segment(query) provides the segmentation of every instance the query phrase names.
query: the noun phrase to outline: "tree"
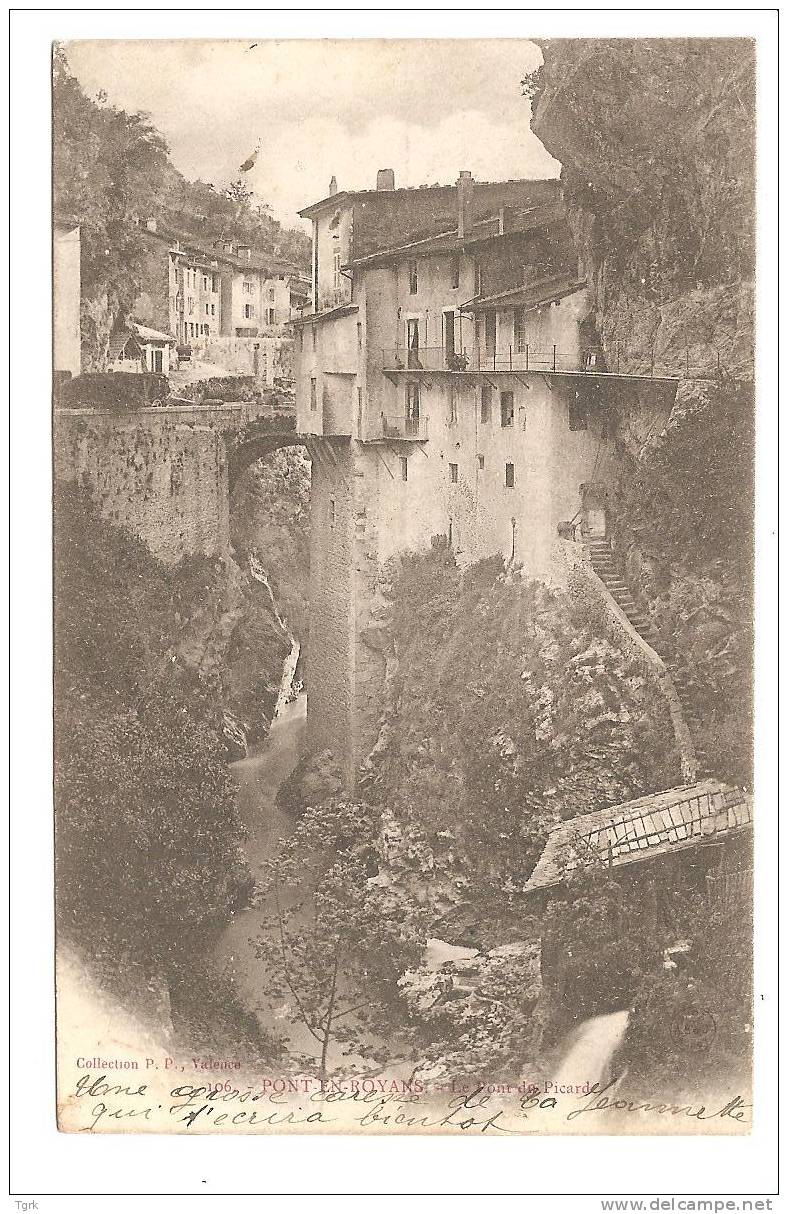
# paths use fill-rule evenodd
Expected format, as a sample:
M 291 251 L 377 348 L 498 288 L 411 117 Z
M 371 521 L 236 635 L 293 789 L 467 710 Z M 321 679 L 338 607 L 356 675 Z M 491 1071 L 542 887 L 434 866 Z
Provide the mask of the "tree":
M 82 496 L 58 486 L 55 543 L 56 642 L 55 659 L 56 874 L 59 927 L 99 961 L 105 977 L 116 982 L 129 967 L 144 976 L 164 972 L 169 981 L 248 898 L 252 881 L 239 851 L 243 836 L 222 730 L 221 702 L 217 687 L 175 658 L 179 622 L 212 589 L 216 576 L 215 564 L 205 558 L 188 559 L 175 571 L 167 570 L 137 541 L 95 517 Z
M 254 941 L 258 957 L 265 962 L 265 997 L 274 1007 L 284 1001 L 289 1021 L 304 1028 L 315 1043 L 314 1058 L 299 1060 L 316 1067 L 322 1085 L 337 1064 L 332 1059 L 332 1050 L 383 1059 L 394 1026 L 407 1012 L 397 984 L 404 970 L 418 962 L 424 944 L 417 914 L 408 909 L 399 891 L 376 884 L 373 878 L 377 868 L 375 821 L 366 807 L 337 798 L 322 806 L 308 808 L 280 853 L 265 866 L 260 898 L 267 913 L 264 932 Z M 377 1044 L 372 1036 L 378 1031 L 386 1034 Z
M 259 205 L 253 206 L 253 194 L 240 179 L 221 191 L 202 181 L 188 182 L 170 163 L 167 142 L 145 113 L 120 109 L 109 104 L 103 90 L 94 99 L 87 96 L 71 72 L 64 47 L 56 44 L 53 51 L 53 190 L 55 211 L 81 224 L 83 367 L 103 370 L 112 325 L 130 315 L 142 284 L 145 252 L 136 220 L 153 215 L 181 236 L 209 237 L 227 235 L 273 253 L 274 244 L 282 244 L 305 270 L 308 265 L 308 240 L 303 232 L 288 232 Z
M 435 858 L 448 831 L 453 843 L 454 879 L 466 881 L 475 898 L 507 897 L 527 881 L 549 830 L 557 819 L 619 802 L 677 781 L 679 772 L 671 726 L 662 694 L 644 664 L 615 641 L 604 612 L 565 592 L 553 591 L 514 572 L 506 576 L 500 556 L 459 570 L 448 547 L 436 543 L 431 552 L 405 555 L 392 577 L 387 645 L 398 661 L 388 688 L 382 743 L 373 753 L 368 780 L 378 802 L 391 804 L 412 834 L 422 833 Z

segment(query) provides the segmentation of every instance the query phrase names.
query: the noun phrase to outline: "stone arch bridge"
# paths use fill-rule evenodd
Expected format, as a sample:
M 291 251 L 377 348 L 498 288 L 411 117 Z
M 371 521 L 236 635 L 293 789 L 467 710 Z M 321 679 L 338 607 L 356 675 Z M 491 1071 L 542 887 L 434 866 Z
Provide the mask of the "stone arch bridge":
M 260 458 L 283 446 L 306 445 L 314 459 L 318 457 L 315 438 L 298 435 L 293 411 L 269 411 L 254 415 L 245 404 L 196 405 L 148 407 L 122 412 L 97 409 L 56 410 L 54 432 L 55 476 L 76 482 L 86 489 L 100 515 L 138 535 L 163 562 L 175 565 L 184 555 L 199 554 L 229 557 L 230 496 L 242 473 Z
M 56 478 L 81 484 L 102 516 L 139 537 L 159 559 L 170 566 L 192 553 L 230 559 L 230 514 L 232 490 L 247 467 L 280 447 L 304 445 L 312 459 L 310 550 L 310 614 L 316 626 L 310 628 L 308 746 L 314 750 L 331 748 L 344 767 L 351 786 L 360 757 L 367 753 L 374 739 L 383 658 L 358 641 L 369 621 L 377 566 L 373 546 L 364 540 L 363 509 L 360 522 L 351 509 L 357 487 L 350 464 L 347 439 L 299 435 L 293 411 L 253 413 L 246 404 L 150 406 L 122 412 L 105 409 L 57 409 L 54 416 L 54 464 Z

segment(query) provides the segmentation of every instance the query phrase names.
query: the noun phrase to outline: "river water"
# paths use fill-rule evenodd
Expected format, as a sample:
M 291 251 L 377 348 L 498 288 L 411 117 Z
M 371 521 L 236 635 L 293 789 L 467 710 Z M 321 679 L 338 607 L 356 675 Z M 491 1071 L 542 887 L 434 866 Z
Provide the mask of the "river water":
M 305 736 L 307 705 L 306 692 L 294 695 L 293 686 L 300 647 L 294 639 L 284 669 L 269 736 L 255 746 L 249 756 L 231 765 L 239 786 L 238 802 L 240 815 L 248 833 L 243 850 L 253 876 L 294 828 L 294 819 L 276 807 L 276 792 L 292 772 L 301 757 Z M 626 1035 L 630 1012 L 624 1010 L 587 1019 L 568 1035 L 556 1077 L 557 1084 L 581 1085 L 598 1083 L 602 1087 L 611 1080 L 613 1060 Z M 265 977 L 251 941 L 260 932 L 260 911 L 253 906 L 237 915 L 221 936 L 214 953 L 221 968 L 232 974 L 238 995 L 249 1008 L 258 1010 Z M 274 1028 L 286 1036 L 289 1048 L 314 1053 L 315 1044 L 303 1027 L 288 1024 L 285 1012 L 275 1025 L 269 1015 L 260 1015 L 264 1028 Z M 454 948 L 437 939 L 428 941 L 424 962 L 432 969 L 445 961 L 474 955 L 476 950 Z
M 623 1010 L 593 1017 L 580 1024 L 569 1036 L 566 1043 L 566 1051 L 557 1071 L 556 1082 L 560 1084 L 581 1085 L 599 1083 L 601 1088 L 612 1079 L 612 1065 L 615 1055 L 623 1043 L 629 1020 L 629 1011 Z

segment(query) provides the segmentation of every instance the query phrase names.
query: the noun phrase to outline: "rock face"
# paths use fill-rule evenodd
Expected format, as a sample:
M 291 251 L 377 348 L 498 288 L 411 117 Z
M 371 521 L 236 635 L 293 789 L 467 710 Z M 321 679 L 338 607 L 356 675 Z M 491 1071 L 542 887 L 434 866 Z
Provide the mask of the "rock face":
M 583 270 L 591 288 L 594 324 L 610 370 L 681 377 L 670 415 L 648 417 L 619 389 L 620 476 L 609 487 L 609 527 L 616 560 L 687 677 L 692 710 L 715 773 L 738 783 L 749 779 L 752 542 L 754 187 L 755 57 L 753 43 L 743 40 L 599 40 L 544 42 L 544 65 L 525 81 L 533 103 L 533 129 L 562 165 L 562 182 Z
M 755 59 L 753 43 L 743 39 L 569 40 L 543 42 L 544 65 L 528 81 L 534 107 L 533 130 L 562 165 L 562 181 L 584 270 L 593 289 L 597 329 L 610 364 L 628 371 L 699 376 L 721 372 L 738 379 L 752 377 L 754 230 L 754 141 Z

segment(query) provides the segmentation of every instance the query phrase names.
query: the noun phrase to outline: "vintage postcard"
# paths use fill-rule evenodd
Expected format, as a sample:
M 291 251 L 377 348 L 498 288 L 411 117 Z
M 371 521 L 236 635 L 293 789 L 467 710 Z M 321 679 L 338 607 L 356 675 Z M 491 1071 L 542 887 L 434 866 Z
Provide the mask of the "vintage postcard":
M 753 1125 L 753 605 L 756 43 L 746 38 L 600 38 L 466 40 L 64 40 L 52 46 L 54 338 L 55 761 L 58 1127 L 74 1134 L 749 1135 Z

